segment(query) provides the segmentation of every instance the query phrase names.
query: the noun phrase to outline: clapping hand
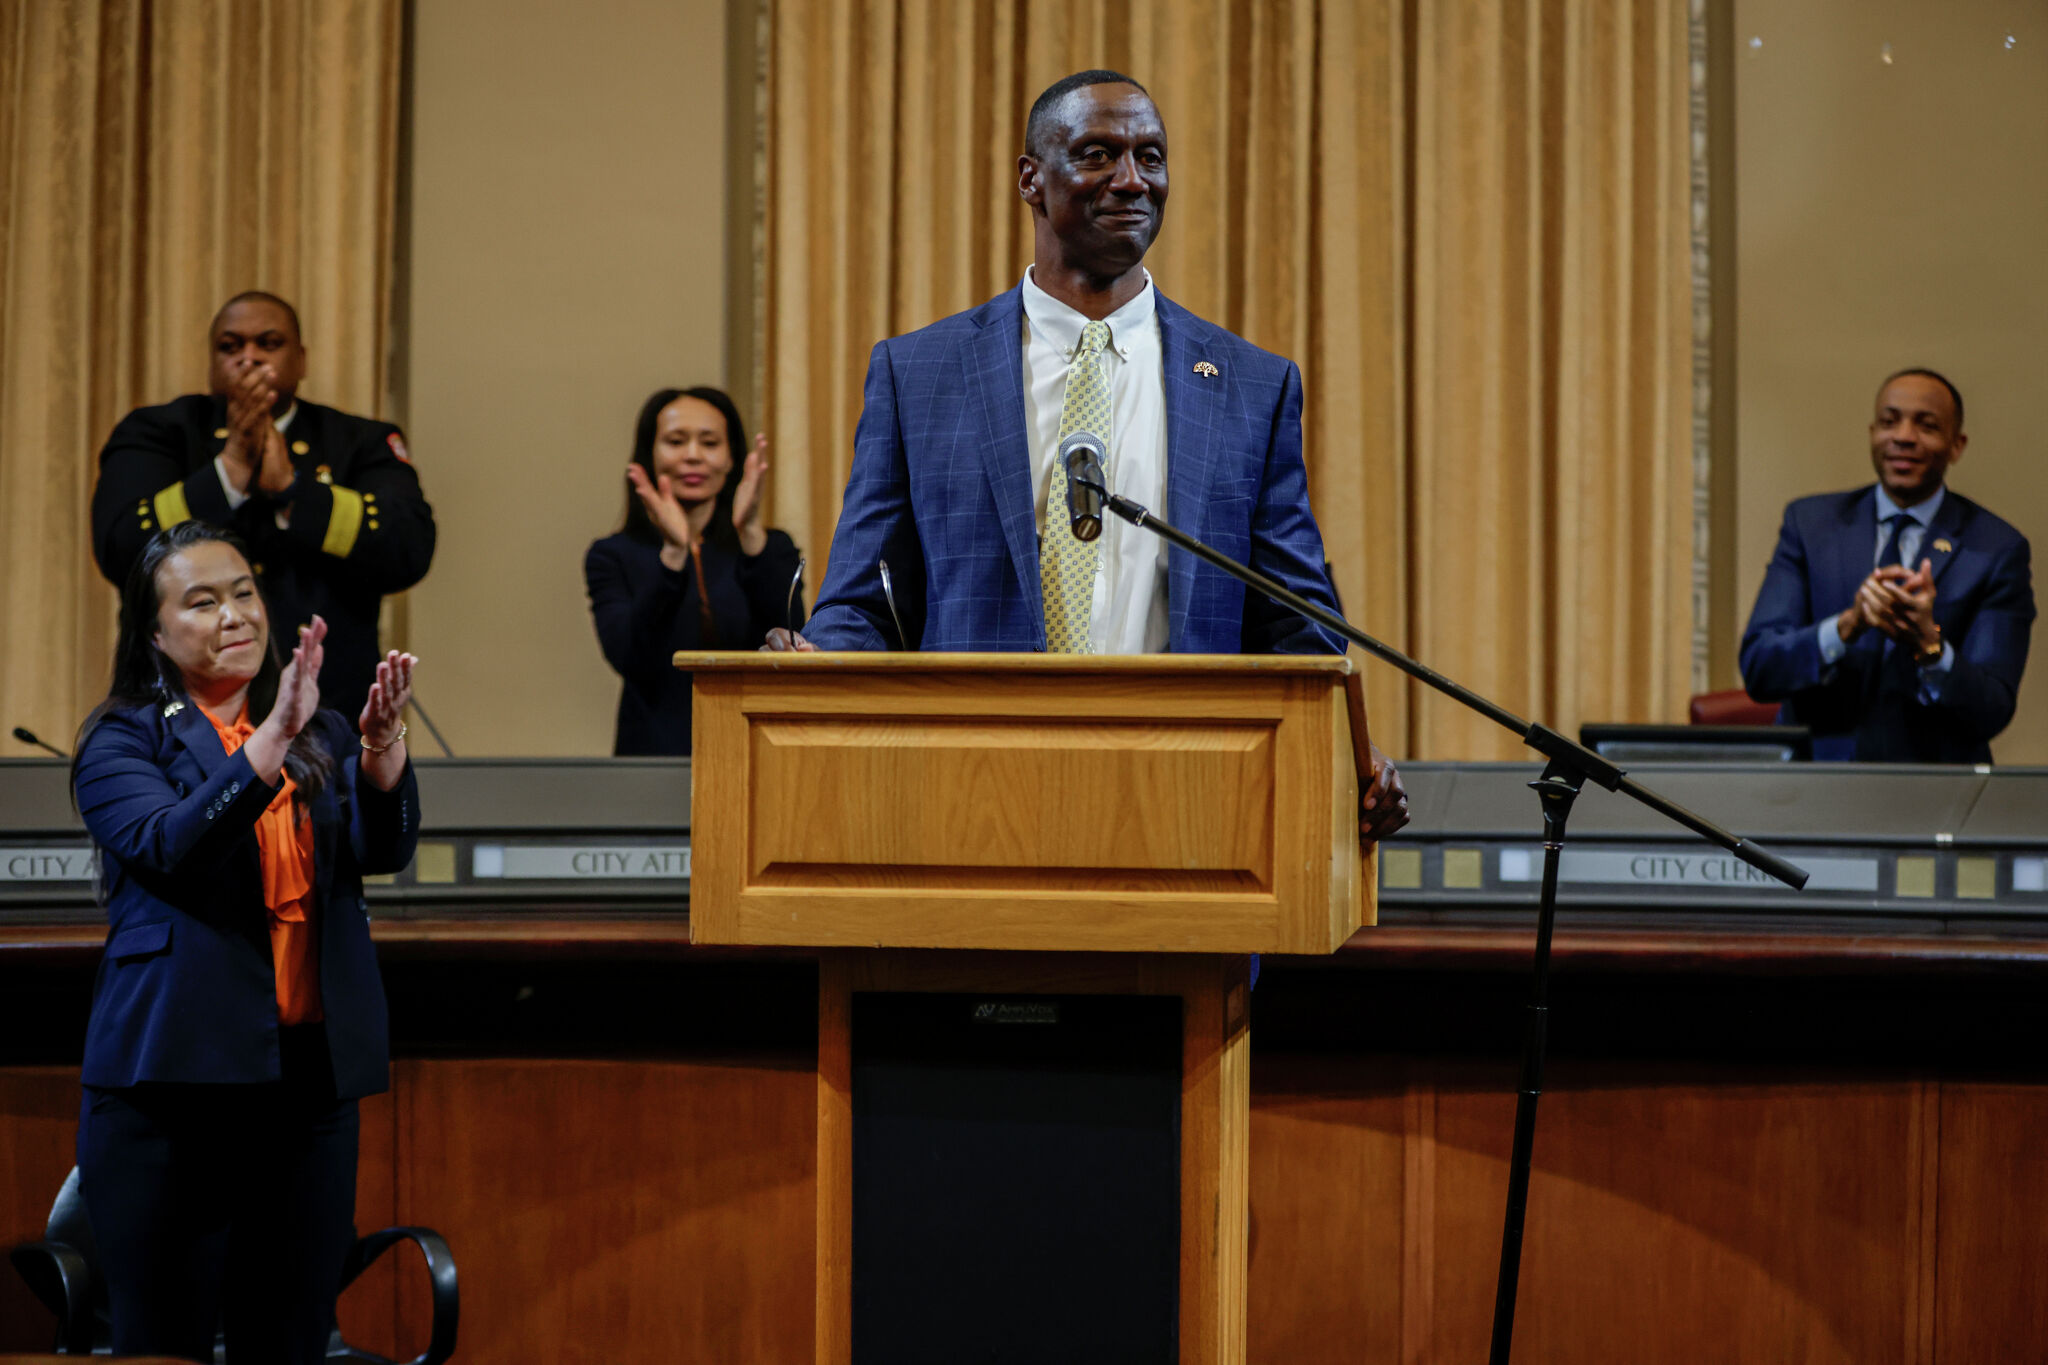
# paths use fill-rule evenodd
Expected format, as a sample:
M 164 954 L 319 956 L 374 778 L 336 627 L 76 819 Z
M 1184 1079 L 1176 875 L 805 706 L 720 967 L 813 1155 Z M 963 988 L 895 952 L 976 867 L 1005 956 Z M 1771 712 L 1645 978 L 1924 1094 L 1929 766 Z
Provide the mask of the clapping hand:
M 379 664 L 358 722 L 364 752 L 361 759 L 362 771 L 380 790 L 391 791 L 403 775 L 408 759 L 403 742 L 406 730 L 402 715 L 412 696 L 412 675 L 418 659 L 410 654 L 391 650 Z
M 403 712 L 411 697 L 411 677 L 417 660 L 414 655 L 393 650 L 377 665 L 376 674 L 358 723 L 362 737 L 371 749 L 385 749 L 396 741 L 403 726 Z
M 228 395 L 228 439 L 222 454 L 241 492 L 280 493 L 290 486 L 295 476 L 285 441 L 271 418 L 277 395 L 274 370 L 266 364 L 250 363 L 237 372 Z
M 762 524 L 762 487 L 767 467 L 768 438 L 765 433 L 757 433 L 753 450 L 747 455 L 732 503 L 732 515 L 742 552 L 750 556 L 758 555 L 766 545 L 766 531 Z
M 637 462 L 627 465 L 626 474 L 631 489 L 664 542 L 662 561 L 672 570 L 681 570 L 695 542 L 687 512 L 675 498 L 673 484 L 667 475 L 660 475 L 657 482 L 651 482 L 645 469 Z
M 324 619 L 316 615 L 308 625 L 300 627 L 296 647 L 280 676 L 276 696 L 269 712 L 242 749 L 256 775 L 266 784 L 275 786 L 280 780 L 284 759 L 294 739 L 311 721 L 319 706 L 319 675 L 324 659 L 324 639 L 328 631 Z
M 1939 638 L 1933 620 L 1933 606 L 1936 598 L 1931 560 L 1923 559 L 1917 569 L 1909 571 L 1901 565 L 1889 565 L 1876 569 L 1859 586 L 1854 603 L 1843 616 L 1848 623 L 1840 629 L 1844 640 L 1851 643 L 1867 630 L 1876 629 L 1897 642 L 1913 647 L 1927 647 Z
M 288 742 L 309 724 L 319 705 L 319 675 L 324 659 L 324 641 L 328 628 L 323 618 L 315 614 L 309 625 L 300 627 L 298 643 L 280 678 L 277 697 L 269 718 L 275 721 L 283 738 Z
M 1933 608 L 1936 596 L 1930 559 L 1923 559 L 1917 569 L 1909 572 L 1902 566 L 1889 566 L 1876 573 L 1886 597 L 1886 633 L 1901 644 L 1914 649 L 1928 649 L 1940 640 L 1933 618 Z

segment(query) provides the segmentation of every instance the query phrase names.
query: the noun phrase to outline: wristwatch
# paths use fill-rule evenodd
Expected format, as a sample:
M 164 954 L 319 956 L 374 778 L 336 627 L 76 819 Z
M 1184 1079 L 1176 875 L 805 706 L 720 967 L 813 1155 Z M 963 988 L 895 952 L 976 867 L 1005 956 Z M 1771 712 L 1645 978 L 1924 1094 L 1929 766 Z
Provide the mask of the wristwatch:
M 1937 624 L 1934 628 L 1934 638 L 1931 644 L 1921 647 L 1915 655 L 1915 663 L 1921 667 L 1929 667 L 1939 662 L 1942 657 L 1944 648 L 1939 628 Z

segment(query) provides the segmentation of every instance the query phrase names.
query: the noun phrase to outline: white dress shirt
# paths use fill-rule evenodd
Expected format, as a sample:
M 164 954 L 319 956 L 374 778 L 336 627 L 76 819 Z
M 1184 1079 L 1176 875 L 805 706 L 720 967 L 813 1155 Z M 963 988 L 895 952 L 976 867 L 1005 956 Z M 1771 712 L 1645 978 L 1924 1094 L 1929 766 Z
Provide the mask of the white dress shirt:
M 1111 338 L 1102 355 L 1112 409 L 1106 476 L 1111 489 L 1154 510 L 1163 510 L 1167 487 L 1167 439 L 1162 344 L 1155 310 L 1156 295 L 1148 271 L 1142 292 L 1107 318 Z M 1093 652 L 1104 654 L 1164 653 L 1168 642 L 1166 542 L 1105 512 L 1090 631 Z M 1042 542 L 1070 365 L 1088 318 L 1037 287 L 1028 268 L 1021 287 L 1024 319 L 1023 386 L 1027 433 L 1033 444 L 1035 509 Z

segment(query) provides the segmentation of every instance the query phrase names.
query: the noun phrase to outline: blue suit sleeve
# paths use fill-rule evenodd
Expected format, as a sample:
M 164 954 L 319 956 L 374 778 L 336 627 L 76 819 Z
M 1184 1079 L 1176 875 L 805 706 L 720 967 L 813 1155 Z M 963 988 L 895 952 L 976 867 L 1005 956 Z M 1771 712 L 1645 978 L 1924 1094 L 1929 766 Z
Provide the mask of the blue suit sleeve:
M 1816 621 L 1810 608 L 1811 584 L 1807 547 L 1792 508 L 1787 508 L 1778 542 L 1749 619 L 1740 648 L 1739 666 L 1747 693 L 1758 701 L 1779 701 L 1828 681 L 1832 665 L 1822 657 Z
M 1987 742 L 2005 729 L 2014 715 L 2018 690 L 2030 646 L 2031 625 L 2036 613 L 2031 581 L 2030 548 L 2026 539 L 2017 539 L 1986 577 L 1990 587 L 1955 652 L 1948 676 L 1941 684 L 1938 697 L 1927 705 L 1957 732 Z
M 415 770 L 409 760 L 399 783 L 386 793 L 361 772 L 360 752 L 345 759 L 340 778 L 354 792 L 349 833 L 351 847 L 360 871 L 369 874 L 395 873 L 411 863 L 417 846 L 420 810 Z
M 899 422 L 895 373 L 887 340 L 874 347 L 864 388 L 864 403 L 856 434 L 854 459 L 826 575 L 803 636 L 820 649 L 917 649 L 925 618 L 925 565 L 911 501 L 908 459 Z M 907 639 L 899 642 L 879 576 L 878 561 L 889 563 L 895 600 Z
M 184 875 L 211 870 L 253 827 L 280 788 L 262 782 L 241 750 L 226 757 L 205 782 L 182 794 L 159 766 L 155 739 L 133 714 L 112 713 L 102 718 L 83 743 L 76 767 L 75 794 L 80 814 L 97 845 L 125 866 L 143 872 Z
M 1309 506 L 1301 434 L 1302 387 L 1298 368 L 1289 361 L 1269 441 L 1259 501 L 1252 518 L 1250 566 L 1303 597 L 1336 613 L 1338 607 L 1326 573 L 1323 541 Z M 1347 646 L 1332 633 L 1260 593 L 1246 589 L 1242 646 L 1245 653 L 1343 653 Z

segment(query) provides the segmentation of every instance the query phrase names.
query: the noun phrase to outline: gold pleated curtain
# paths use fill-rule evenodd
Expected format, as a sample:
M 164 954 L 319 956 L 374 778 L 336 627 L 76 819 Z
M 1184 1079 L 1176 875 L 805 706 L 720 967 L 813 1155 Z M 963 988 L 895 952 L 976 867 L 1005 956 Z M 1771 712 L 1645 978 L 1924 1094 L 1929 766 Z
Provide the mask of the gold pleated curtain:
M 1150 87 L 1169 131 L 1172 196 L 1149 267 L 1166 296 L 1302 365 L 1311 492 L 1347 610 L 1365 628 L 1530 716 L 1572 731 L 1583 720 L 1680 720 L 1690 681 L 1691 451 L 1688 58 L 1683 0 L 985 0 L 764 0 L 766 171 L 758 282 L 765 298 L 760 393 L 778 455 L 770 514 L 820 560 L 837 519 L 870 346 L 1012 287 L 1031 257 L 1028 211 L 1017 198 L 1015 164 L 1030 100 L 1061 74 L 1098 65 L 1128 72 Z M 1392 752 L 1444 760 L 1525 757 L 1515 741 L 1380 664 L 1367 671 L 1375 737 Z
M 298 306 L 308 351 L 307 397 L 358 412 L 377 412 L 385 390 L 403 9 L 395 0 L 0 0 L 0 599 L 6 650 L 0 650 L 0 718 L 66 747 L 84 713 L 106 690 L 116 597 L 92 563 L 88 511 L 99 446 L 125 411 L 206 387 L 206 324 L 223 299 L 246 288 L 269 289 Z M 0 752 L 25 752 L 9 737 Z

